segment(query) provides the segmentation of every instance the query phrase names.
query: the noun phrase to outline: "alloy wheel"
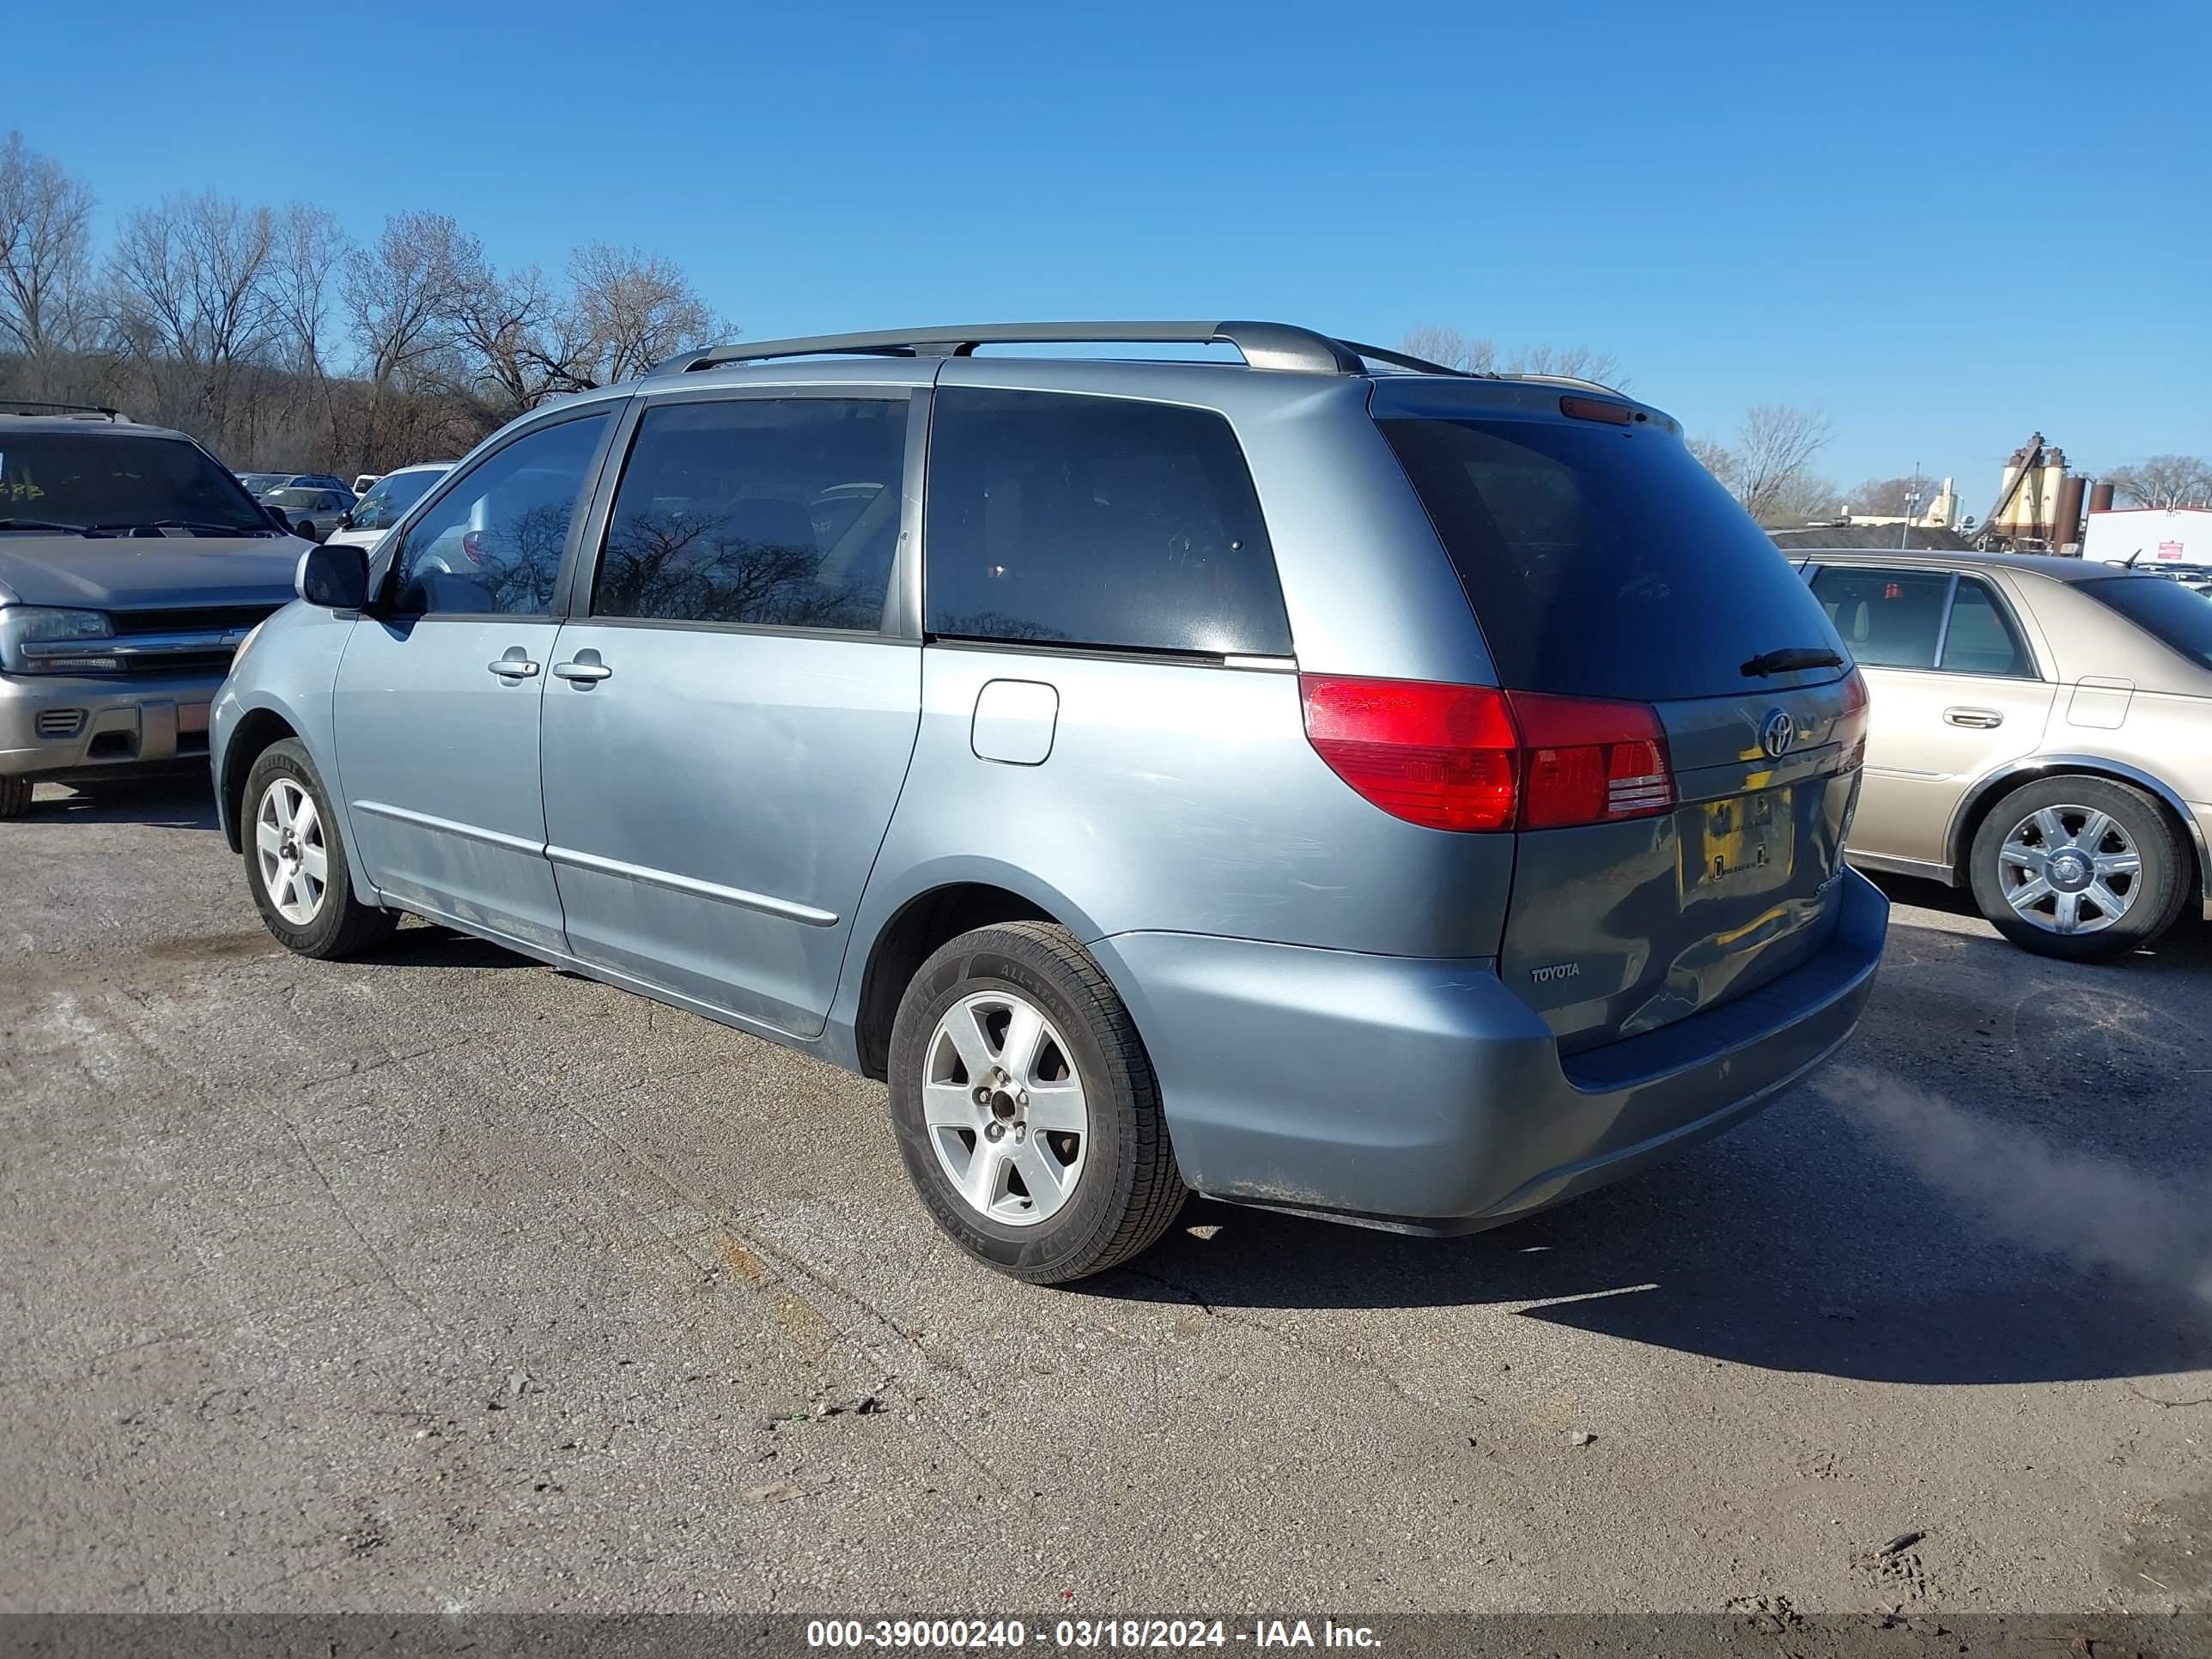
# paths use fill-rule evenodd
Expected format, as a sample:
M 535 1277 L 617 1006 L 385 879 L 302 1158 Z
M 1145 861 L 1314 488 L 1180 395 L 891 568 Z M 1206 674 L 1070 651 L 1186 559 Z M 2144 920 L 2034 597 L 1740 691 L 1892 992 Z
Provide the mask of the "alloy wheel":
M 2014 913 L 2037 928 L 2063 935 L 2096 933 L 2112 926 L 2127 914 L 2142 887 L 2141 854 L 2120 822 L 2106 812 L 2083 805 L 2062 804 L 2038 809 L 2011 829 L 1999 848 L 1997 873 L 2002 893 Z
M 264 791 L 256 815 L 255 838 L 257 859 L 264 890 L 279 915 L 293 927 L 303 927 L 313 921 L 323 904 L 328 880 L 328 852 L 324 830 L 313 796 L 295 779 L 279 776 Z
M 1014 992 L 991 990 L 964 996 L 942 1015 L 929 1041 L 922 1088 L 924 1122 L 939 1167 L 970 1208 L 994 1221 L 1017 1226 L 1040 1224 L 1057 1212 L 1073 1194 L 1083 1170 L 1091 1132 L 1084 1086 L 1061 1035 L 1040 1009 Z

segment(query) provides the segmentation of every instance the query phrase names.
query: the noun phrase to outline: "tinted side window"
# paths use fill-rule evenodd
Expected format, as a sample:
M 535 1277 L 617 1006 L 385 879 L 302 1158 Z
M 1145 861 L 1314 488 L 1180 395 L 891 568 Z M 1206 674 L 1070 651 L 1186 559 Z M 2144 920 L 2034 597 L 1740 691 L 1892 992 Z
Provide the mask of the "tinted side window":
M 1226 419 L 1211 411 L 1127 399 L 950 387 L 939 391 L 932 429 L 925 605 L 926 629 L 941 635 L 1223 654 L 1287 654 L 1290 631 L 1265 525 L 1244 458 Z
M 2212 668 L 2212 599 L 2164 578 L 2144 575 L 2082 582 L 2081 591 L 2142 627 L 2160 641 L 2197 665 Z
M 354 510 L 354 528 L 360 530 L 387 530 L 443 476 L 434 471 L 408 473 L 380 480 L 363 496 Z
M 1822 568 L 1814 578 L 1812 589 L 1853 658 L 1863 665 L 1933 669 L 1951 577 L 1948 573 L 1920 570 L 1857 568 L 1837 566 Z
M 1983 581 L 1962 578 L 1954 598 L 1940 665 L 1947 671 L 1998 677 L 2033 677 L 2035 672 L 2024 644 L 2013 631 L 2011 622 Z
M 617 490 L 591 605 L 594 616 L 834 629 L 879 629 L 900 528 L 908 399 L 816 398 L 663 404 L 645 412 Z
M 504 447 L 466 474 L 409 530 L 398 556 L 396 609 L 400 614 L 548 614 L 569 527 L 591 477 L 591 465 L 613 414 L 610 410 L 538 429 Z

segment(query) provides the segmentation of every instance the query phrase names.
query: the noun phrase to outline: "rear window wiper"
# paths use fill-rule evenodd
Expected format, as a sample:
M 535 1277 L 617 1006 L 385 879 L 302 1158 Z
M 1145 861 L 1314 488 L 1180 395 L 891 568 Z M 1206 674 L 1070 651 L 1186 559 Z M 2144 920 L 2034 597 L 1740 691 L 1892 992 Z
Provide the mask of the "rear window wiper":
M 235 524 L 172 518 L 156 520 L 104 523 L 87 527 L 91 532 L 114 532 L 148 529 L 179 529 L 216 536 L 241 538 L 266 536 L 275 533 L 266 526 L 246 526 Z
M 89 535 L 96 533 L 93 527 L 75 524 L 31 519 L 8 518 L 0 520 L 0 531 L 44 531 Z
M 1762 678 L 1781 673 L 1826 667 L 1844 666 L 1844 659 L 1834 651 L 1823 647 L 1789 647 L 1770 651 L 1756 656 L 1741 665 L 1741 672 L 1744 676 Z

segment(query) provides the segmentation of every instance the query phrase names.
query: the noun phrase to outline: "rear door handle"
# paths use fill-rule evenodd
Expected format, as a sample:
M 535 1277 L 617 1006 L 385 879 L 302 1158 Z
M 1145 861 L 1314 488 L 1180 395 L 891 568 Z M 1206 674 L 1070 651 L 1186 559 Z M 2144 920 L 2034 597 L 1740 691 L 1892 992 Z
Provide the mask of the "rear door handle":
M 1943 720 L 1954 726 L 1981 729 L 1990 729 L 2002 726 L 2004 716 L 2000 711 L 1969 707 L 1953 707 L 1943 711 Z
M 518 681 L 535 677 L 540 671 L 540 664 L 528 659 L 524 647 L 513 647 L 501 658 L 487 665 L 489 671 L 495 675 L 511 681 Z
M 594 684 L 610 678 L 613 670 L 597 659 L 595 653 L 580 653 L 577 659 L 555 664 L 550 672 L 554 677 L 574 683 Z

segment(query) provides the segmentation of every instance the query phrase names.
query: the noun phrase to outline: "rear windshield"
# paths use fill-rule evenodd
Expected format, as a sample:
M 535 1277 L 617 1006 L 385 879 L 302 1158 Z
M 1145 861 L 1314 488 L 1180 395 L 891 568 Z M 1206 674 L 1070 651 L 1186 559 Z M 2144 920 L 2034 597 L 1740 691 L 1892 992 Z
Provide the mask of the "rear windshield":
M 2081 583 L 2081 590 L 2131 621 L 2199 666 L 2212 667 L 2212 598 L 2159 576 L 2132 576 Z
M 270 533 L 270 524 L 238 480 L 198 447 L 184 440 L 131 434 L 12 431 L 0 436 L 0 519 L 20 518 L 84 527 L 96 526 L 121 528 L 186 520 L 204 533 L 258 537 Z
M 1789 561 L 1673 434 L 1579 422 L 1390 416 L 1377 421 L 1417 490 L 1457 569 L 1504 686 L 1540 692 L 1667 701 L 1835 678 L 1839 668 L 1765 680 L 1746 676 L 1743 665 L 1771 651 L 1826 648 L 1849 660 L 1834 629 Z

